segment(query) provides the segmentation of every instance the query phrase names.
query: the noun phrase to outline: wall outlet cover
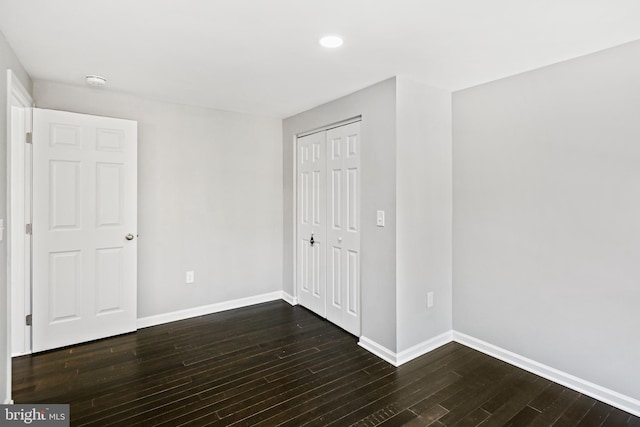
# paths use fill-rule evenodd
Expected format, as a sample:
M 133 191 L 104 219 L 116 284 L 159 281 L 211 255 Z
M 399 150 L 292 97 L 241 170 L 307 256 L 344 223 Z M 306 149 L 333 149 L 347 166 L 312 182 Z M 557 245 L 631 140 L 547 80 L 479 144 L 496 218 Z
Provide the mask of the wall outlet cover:
M 186 273 L 185 282 L 188 284 L 194 283 L 195 280 L 194 271 L 187 271 Z

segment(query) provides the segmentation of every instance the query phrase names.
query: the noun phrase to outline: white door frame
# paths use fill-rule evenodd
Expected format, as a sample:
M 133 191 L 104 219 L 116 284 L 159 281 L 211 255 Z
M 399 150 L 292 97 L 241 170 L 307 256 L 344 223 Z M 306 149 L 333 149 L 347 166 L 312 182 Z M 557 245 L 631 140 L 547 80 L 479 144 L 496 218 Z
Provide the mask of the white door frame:
M 357 122 L 362 122 L 362 116 L 358 115 L 344 120 L 305 131 L 295 134 L 292 139 L 293 148 L 292 152 L 293 172 L 293 195 L 292 199 L 293 209 L 293 231 L 292 235 L 293 259 L 292 269 L 293 277 L 293 293 L 291 302 L 285 293 L 285 297 L 290 304 L 295 305 L 299 304 L 298 297 L 298 293 L 299 287 L 297 269 L 298 255 L 297 251 L 298 233 L 298 190 L 297 179 L 298 169 L 297 165 L 298 159 L 298 152 L 297 147 L 299 138 L 323 131 Z
M 25 305 L 16 309 L 27 314 L 25 309 L 30 303 L 30 283 L 17 283 L 13 266 L 20 265 L 27 267 L 30 263 L 30 258 L 26 252 L 12 250 L 16 239 L 23 238 L 26 242 L 30 239 L 25 232 L 25 223 L 24 218 L 12 218 L 12 209 L 18 194 L 21 201 L 30 197 L 30 190 L 27 185 L 25 165 L 15 164 L 13 159 L 16 150 L 25 148 L 16 144 L 25 144 L 26 132 L 31 132 L 31 109 L 33 105 L 33 99 L 12 70 L 7 70 L 7 136 L 7 216 L 6 220 L 7 254 L 7 296 L 6 302 L 7 328 L 7 370 L 8 374 L 7 389 L 7 396 L 11 397 L 11 358 L 13 353 L 24 353 L 24 349 L 13 349 L 13 336 L 12 317 L 14 313 L 12 309 L 12 296 L 14 292 L 21 292 L 25 297 Z M 13 121 L 12 106 L 16 102 L 25 109 L 25 121 L 23 128 L 19 129 L 22 138 L 14 138 L 13 134 L 17 131 L 12 126 Z M 25 340 L 28 344 L 28 351 L 30 351 L 30 339 L 27 335 L 28 330 L 25 325 Z

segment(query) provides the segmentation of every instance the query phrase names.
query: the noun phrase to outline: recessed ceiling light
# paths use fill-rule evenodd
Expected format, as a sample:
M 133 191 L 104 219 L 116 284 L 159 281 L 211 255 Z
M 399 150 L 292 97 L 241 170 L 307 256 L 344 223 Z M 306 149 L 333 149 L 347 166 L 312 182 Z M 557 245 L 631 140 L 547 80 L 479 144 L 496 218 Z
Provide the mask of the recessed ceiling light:
M 342 37 L 338 35 L 328 35 L 321 38 L 320 37 L 319 44 L 322 46 L 328 48 L 336 48 L 342 46 L 344 42 Z
M 95 75 L 87 75 L 86 77 L 86 81 L 87 85 L 94 87 L 104 87 L 106 84 L 106 79 L 103 77 Z

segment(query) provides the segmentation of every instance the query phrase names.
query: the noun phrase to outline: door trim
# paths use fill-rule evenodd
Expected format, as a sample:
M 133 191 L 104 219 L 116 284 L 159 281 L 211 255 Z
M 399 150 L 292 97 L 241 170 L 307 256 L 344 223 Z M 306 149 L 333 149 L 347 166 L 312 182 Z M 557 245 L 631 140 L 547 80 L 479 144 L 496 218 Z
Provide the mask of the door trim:
M 12 339 L 13 335 L 12 320 L 13 313 L 12 308 L 12 292 L 24 292 L 25 296 L 30 295 L 30 287 L 23 283 L 16 289 L 12 289 L 14 283 L 12 265 L 17 262 L 25 265 L 30 262 L 25 253 L 15 253 L 11 248 L 13 239 L 23 235 L 27 239 L 24 228 L 20 229 L 20 225 L 24 226 L 24 222 L 14 221 L 11 213 L 14 199 L 16 194 L 25 194 L 26 190 L 25 179 L 13 179 L 13 173 L 17 166 L 12 163 L 12 155 L 16 148 L 15 143 L 24 144 L 24 140 L 17 142 L 12 139 L 12 99 L 17 100 L 20 105 L 27 110 L 24 126 L 25 132 L 31 132 L 32 128 L 31 117 L 31 109 L 33 105 L 33 100 L 31 96 L 10 68 L 6 73 L 7 93 L 6 105 L 7 109 L 6 121 L 7 125 L 7 207 L 6 228 L 7 250 L 6 304 L 5 311 L 7 318 L 6 356 L 7 364 L 6 370 L 8 377 L 6 395 L 11 404 L 11 375 Z M 30 351 L 30 339 L 28 346 Z
M 297 145 L 298 135 L 293 135 L 292 140 L 292 144 L 293 148 L 292 153 L 292 160 L 293 164 L 292 168 L 293 172 L 292 187 L 292 204 L 293 220 L 292 225 L 293 229 L 291 242 L 292 248 L 292 282 L 293 284 L 292 295 L 286 297 L 287 302 L 293 305 L 298 305 L 298 292 L 297 269 L 297 239 L 298 235 L 297 228 L 298 215 L 297 206 L 297 194 L 298 190 L 297 179 L 297 173 L 298 169 L 297 165 L 298 155 Z
M 297 138 L 300 138 L 311 135 L 315 133 L 326 131 L 332 129 L 343 126 L 353 123 L 362 121 L 362 117 L 363 116 L 360 115 L 347 119 L 334 123 L 316 128 L 312 130 L 306 131 L 295 135 L 296 142 L 297 144 Z
M 325 131 L 357 122 L 362 122 L 362 115 L 358 115 L 350 118 L 315 128 L 311 130 L 301 132 L 293 135 L 292 140 L 293 147 L 292 154 L 293 183 L 292 188 L 293 193 L 292 196 L 293 225 L 292 240 L 291 242 L 293 250 L 292 271 L 293 295 L 290 296 L 285 293 L 286 301 L 293 305 L 299 305 L 298 294 L 299 287 L 297 270 L 298 254 L 297 248 L 298 230 L 298 187 L 297 183 L 298 171 L 297 162 L 298 164 L 298 139 L 316 133 Z

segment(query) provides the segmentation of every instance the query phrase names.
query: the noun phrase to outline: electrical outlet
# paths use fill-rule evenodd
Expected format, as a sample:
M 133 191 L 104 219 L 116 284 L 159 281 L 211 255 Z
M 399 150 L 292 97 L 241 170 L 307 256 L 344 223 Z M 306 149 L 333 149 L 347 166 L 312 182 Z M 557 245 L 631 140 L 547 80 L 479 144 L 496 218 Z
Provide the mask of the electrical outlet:
M 432 308 L 434 304 L 434 293 L 435 292 L 431 291 L 427 293 L 427 308 Z
M 187 271 L 186 274 L 185 283 L 189 284 L 194 283 L 195 280 L 194 271 Z

